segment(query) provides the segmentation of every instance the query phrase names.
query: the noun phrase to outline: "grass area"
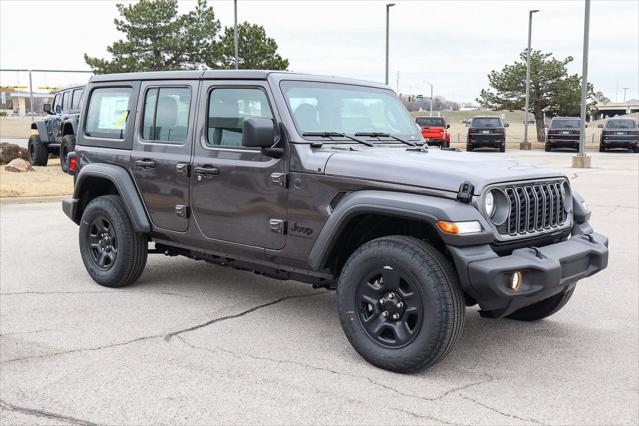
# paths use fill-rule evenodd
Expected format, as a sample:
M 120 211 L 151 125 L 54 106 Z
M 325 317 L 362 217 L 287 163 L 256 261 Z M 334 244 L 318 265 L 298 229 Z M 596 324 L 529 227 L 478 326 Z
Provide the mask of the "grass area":
M 17 173 L 5 171 L 2 165 L 0 169 L 0 197 L 5 198 L 68 195 L 73 193 L 73 177 L 61 171 L 59 163 L 59 159 L 50 159 L 47 166 L 43 167 L 34 167 L 35 172 L 29 172 Z
M 27 139 L 31 134 L 31 117 L 0 117 L 0 137 L 4 138 Z

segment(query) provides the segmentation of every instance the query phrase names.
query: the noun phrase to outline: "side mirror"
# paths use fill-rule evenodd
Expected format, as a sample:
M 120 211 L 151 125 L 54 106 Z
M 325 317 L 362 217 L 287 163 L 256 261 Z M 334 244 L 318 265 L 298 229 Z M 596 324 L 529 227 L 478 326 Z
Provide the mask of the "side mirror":
M 56 105 L 55 112 L 58 113 L 62 112 L 62 105 Z
M 48 114 L 50 114 L 52 109 L 52 108 L 51 104 L 47 103 L 46 103 L 44 104 L 43 105 L 43 111 Z
M 603 129 L 604 125 L 603 127 L 603 124 L 599 124 L 597 127 L 601 129 Z
M 273 146 L 275 139 L 274 123 L 272 119 L 262 118 L 246 118 L 243 123 L 242 146 L 248 147 L 269 148 Z
M 446 124 L 446 128 L 449 129 L 450 128 L 450 124 Z
M 509 123 L 504 123 L 504 127 L 507 128 L 505 127 L 509 127 Z

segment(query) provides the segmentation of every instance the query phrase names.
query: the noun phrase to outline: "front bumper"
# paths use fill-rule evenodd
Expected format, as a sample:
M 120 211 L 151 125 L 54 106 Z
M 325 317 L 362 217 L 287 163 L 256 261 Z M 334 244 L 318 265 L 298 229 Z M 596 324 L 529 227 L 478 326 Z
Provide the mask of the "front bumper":
M 571 288 L 579 280 L 590 276 L 606 268 L 608 260 L 608 239 L 603 235 L 593 232 L 588 234 L 574 235 L 569 239 L 558 243 L 540 247 L 530 247 L 514 250 L 510 255 L 498 256 L 488 245 L 468 247 L 451 247 L 450 250 L 458 270 L 465 292 L 479 303 L 482 310 L 491 312 L 493 317 L 503 317 L 519 309 L 540 301 Z M 512 274 L 517 271 L 521 272 L 523 279 L 520 287 L 517 291 L 510 288 Z

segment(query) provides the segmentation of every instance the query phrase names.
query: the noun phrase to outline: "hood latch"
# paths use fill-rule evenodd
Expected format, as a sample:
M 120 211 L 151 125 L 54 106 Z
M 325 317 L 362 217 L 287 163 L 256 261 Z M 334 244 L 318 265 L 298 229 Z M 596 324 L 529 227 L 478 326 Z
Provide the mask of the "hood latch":
M 472 199 L 474 191 L 474 187 L 471 183 L 466 181 L 466 182 L 462 183 L 460 186 L 457 196 L 457 200 L 464 203 L 470 203 Z

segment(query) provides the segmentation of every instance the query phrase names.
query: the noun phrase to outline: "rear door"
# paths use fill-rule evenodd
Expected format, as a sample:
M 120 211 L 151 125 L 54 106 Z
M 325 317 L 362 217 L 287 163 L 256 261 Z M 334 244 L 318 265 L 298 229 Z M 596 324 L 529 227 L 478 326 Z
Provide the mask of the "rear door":
M 137 109 L 137 118 L 130 164 L 131 172 L 155 228 L 173 231 L 187 231 L 189 224 L 189 176 L 194 122 L 199 81 L 148 81 L 142 83 Z

